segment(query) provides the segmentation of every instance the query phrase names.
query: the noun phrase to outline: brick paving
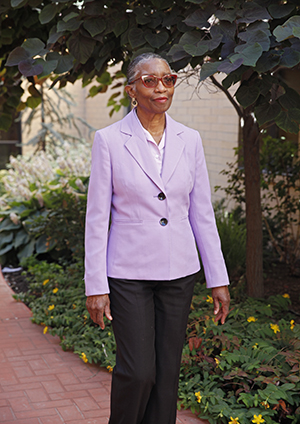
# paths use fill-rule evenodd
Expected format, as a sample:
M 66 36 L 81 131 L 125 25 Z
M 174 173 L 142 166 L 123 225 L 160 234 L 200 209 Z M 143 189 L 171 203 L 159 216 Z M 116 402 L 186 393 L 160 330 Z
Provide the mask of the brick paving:
M 59 345 L 59 339 L 48 334 L 43 335 L 43 327 L 33 324 L 30 319 L 32 313 L 23 303 L 17 302 L 12 298 L 12 291 L 6 283 L 0 270 L 0 412 L 0 424 L 108 424 L 111 375 L 104 369 L 95 365 L 86 364 L 76 355 L 71 352 L 64 352 Z M 177 424 L 206 424 L 188 411 L 178 411 Z

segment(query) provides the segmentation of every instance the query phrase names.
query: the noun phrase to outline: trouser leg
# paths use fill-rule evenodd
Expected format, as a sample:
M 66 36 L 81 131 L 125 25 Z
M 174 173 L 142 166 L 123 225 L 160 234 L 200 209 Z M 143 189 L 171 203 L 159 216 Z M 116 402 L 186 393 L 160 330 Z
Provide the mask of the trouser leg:
M 176 280 L 167 281 L 157 285 L 155 291 L 154 301 L 155 305 L 155 328 L 156 370 L 156 382 L 152 389 L 142 424 L 176 424 L 178 383 L 182 350 L 184 342 L 189 311 L 195 282 L 195 275 L 193 275 Z
M 116 361 L 112 377 L 111 406 L 111 414 L 109 424 L 140 424 L 144 415 L 147 403 L 153 386 L 155 382 L 155 336 L 154 331 L 155 321 L 153 291 L 152 283 L 109 278 L 111 307 L 113 319 L 112 323 L 117 346 Z
M 176 408 L 179 372 L 181 356 L 189 310 L 195 281 L 195 275 L 169 281 L 134 281 L 109 278 L 110 288 L 111 309 L 113 318 L 113 328 L 117 344 L 116 365 L 113 372 L 111 400 L 111 415 L 109 424 L 175 424 L 176 418 Z

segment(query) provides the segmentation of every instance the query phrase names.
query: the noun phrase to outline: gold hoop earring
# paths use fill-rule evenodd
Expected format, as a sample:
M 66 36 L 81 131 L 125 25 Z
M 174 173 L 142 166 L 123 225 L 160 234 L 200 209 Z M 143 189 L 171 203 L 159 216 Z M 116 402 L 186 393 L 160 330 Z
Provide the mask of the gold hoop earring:
M 138 104 L 137 100 L 134 98 L 132 98 L 131 103 L 131 105 L 133 108 L 137 106 Z

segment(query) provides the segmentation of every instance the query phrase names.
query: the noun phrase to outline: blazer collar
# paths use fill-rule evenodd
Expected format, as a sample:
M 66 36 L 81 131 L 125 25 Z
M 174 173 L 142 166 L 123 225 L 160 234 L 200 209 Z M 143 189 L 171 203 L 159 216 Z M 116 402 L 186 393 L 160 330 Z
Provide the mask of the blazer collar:
M 121 122 L 121 132 L 130 136 L 125 143 L 125 146 L 130 153 L 142 169 L 161 191 L 165 191 L 165 186 L 171 177 L 177 165 L 185 146 L 185 141 L 179 136 L 183 131 L 183 127 L 166 114 L 166 140 L 164 158 L 162 170 L 162 175 L 160 176 L 155 163 L 150 154 L 144 134 L 143 130 L 140 125 L 136 122 L 136 117 L 133 115 L 134 111 L 131 111 Z

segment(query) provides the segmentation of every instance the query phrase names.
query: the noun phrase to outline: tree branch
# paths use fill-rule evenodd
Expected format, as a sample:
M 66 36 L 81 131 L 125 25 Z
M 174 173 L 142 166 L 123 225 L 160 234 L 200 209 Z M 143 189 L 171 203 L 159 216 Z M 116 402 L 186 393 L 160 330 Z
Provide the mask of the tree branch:
M 212 74 L 210 77 L 210 78 L 214 85 L 216 85 L 220 90 L 224 92 L 224 93 L 232 104 L 233 106 L 236 110 L 240 118 L 243 118 L 243 114 L 241 109 L 238 103 L 236 102 L 227 89 L 220 84 Z

